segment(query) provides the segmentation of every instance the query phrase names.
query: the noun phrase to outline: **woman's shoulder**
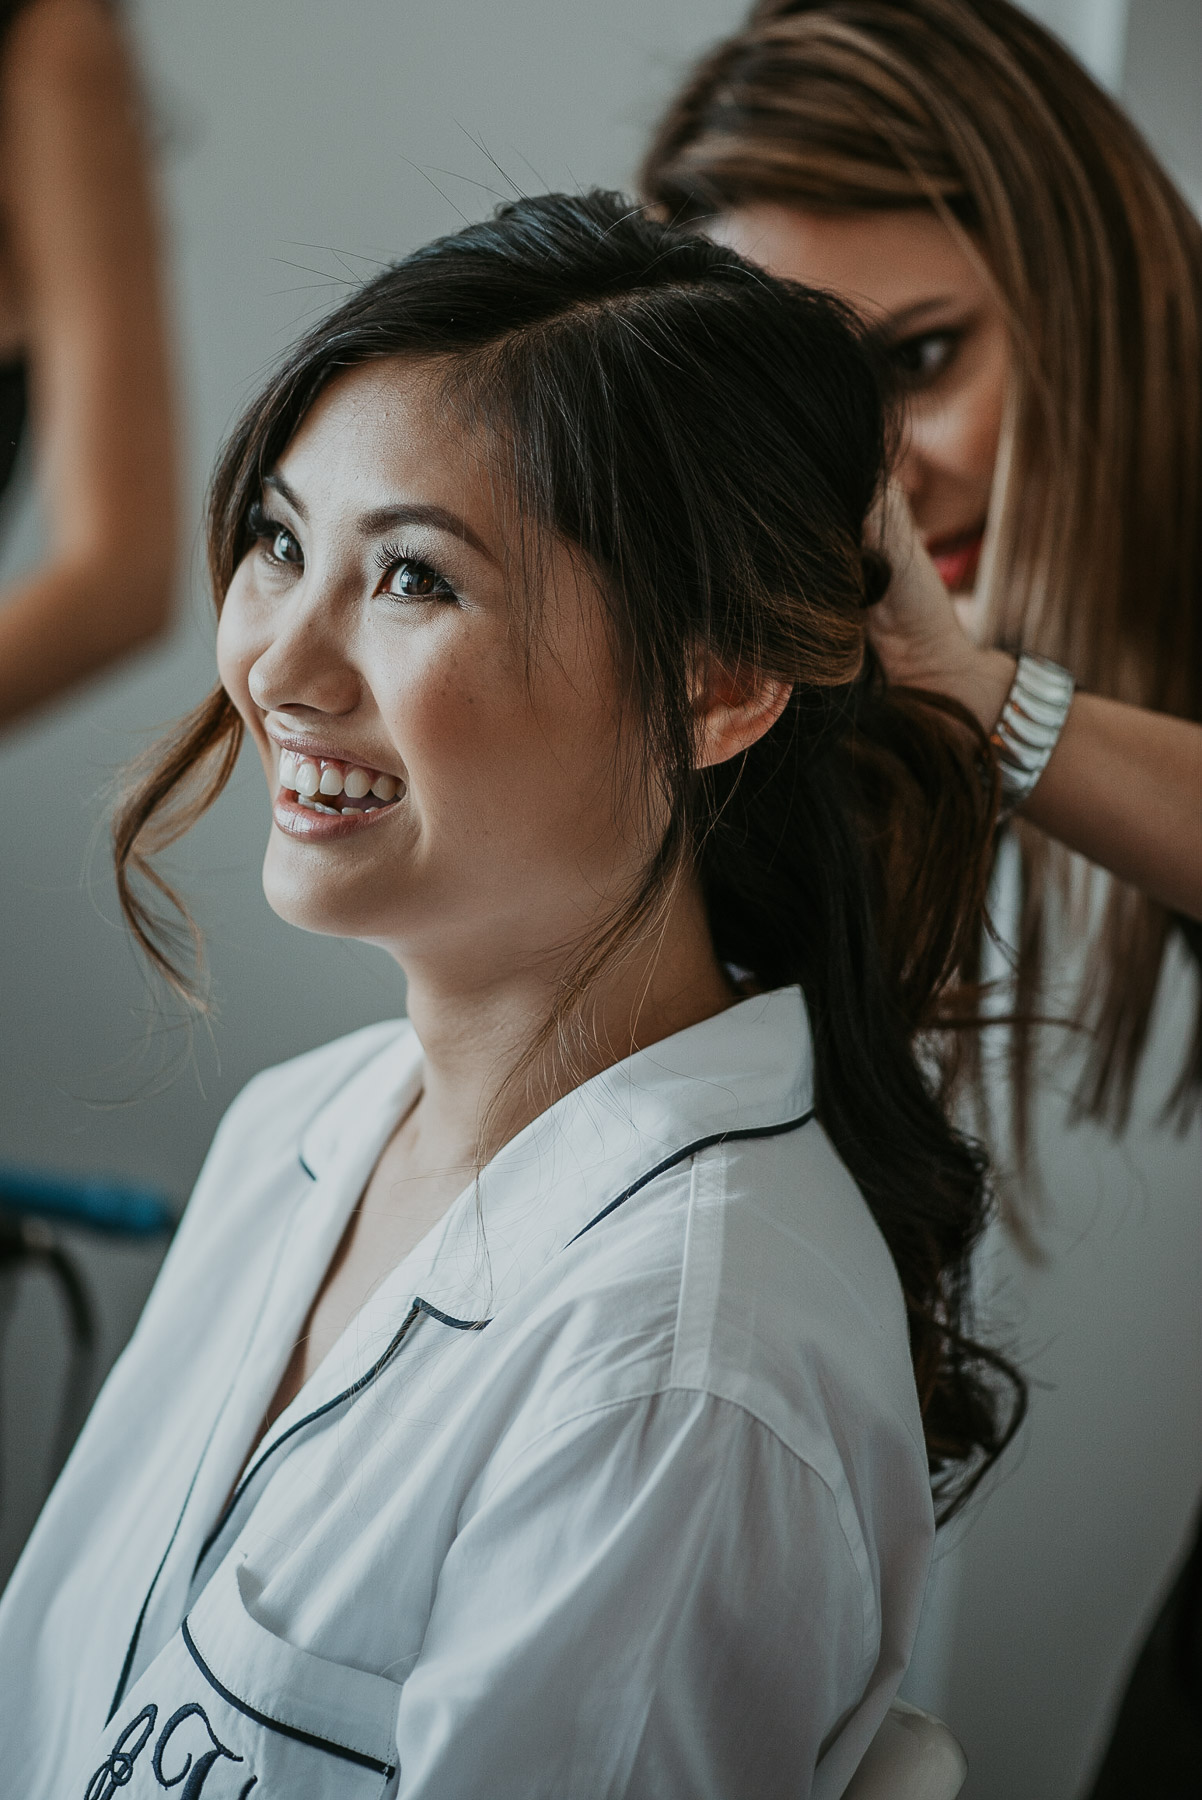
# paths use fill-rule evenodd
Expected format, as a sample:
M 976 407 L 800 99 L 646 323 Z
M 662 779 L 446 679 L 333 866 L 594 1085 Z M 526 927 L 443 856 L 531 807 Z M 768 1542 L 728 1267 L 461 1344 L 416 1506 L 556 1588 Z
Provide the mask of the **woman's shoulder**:
M 798 1129 L 712 1144 L 679 1163 L 601 1221 L 547 1268 L 518 1314 L 538 1345 L 562 1337 L 566 1378 L 556 1381 L 551 1409 L 580 1409 L 686 1390 L 749 1415 L 836 1491 L 874 1483 L 884 1465 L 927 1492 L 926 1456 L 910 1355 L 905 1306 L 895 1266 L 867 1204 L 817 1120 Z
M 694 1180 L 690 1254 L 682 1270 L 676 1366 L 726 1399 L 745 1405 L 808 1462 L 824 1458 L 842 1432 L 833 1411 L 869 1427 L 877 1445 L 891 1439 L 895 1451 L 921 1465 L 924 1486 L 927 1460 L 911 1356 L 905 1301 L 895 1263 L 866 1200 L 817 1119 L 794 1134 L 723 1145 L 718 1153 L 708 1152 Z

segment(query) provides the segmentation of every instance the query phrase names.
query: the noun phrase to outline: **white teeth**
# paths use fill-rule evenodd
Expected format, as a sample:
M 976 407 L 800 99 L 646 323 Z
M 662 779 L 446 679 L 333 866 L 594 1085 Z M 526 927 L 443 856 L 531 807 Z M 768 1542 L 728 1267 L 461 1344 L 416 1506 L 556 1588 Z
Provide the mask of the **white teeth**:
M 339 809 L 322 805 L 319 801 L 314 800 L 312 803 L 313 808 L 320 813 L 341 817 L 341 813 Z
M 348 768 L 305 756 L 294 750 L 280 749 L 279 780 L 282 789 L 296 793 L 301 803 L 313 806 L 317 795 L 330 798 L 345 794 L 349 800 L 362 801 L 373 797 L 379 803 L 386 804 L 396 799 L 404 784 L 396 777 L 382 773 L 374 774 L 369 770 L 357 765 Z M 317 804 L 317 810 L 336 813 L 342 809 Z
M 300 805 L 309 809 L 314 809 L 316 803 L 310 798 L 296 790 L 297 794 L 297 800 Z

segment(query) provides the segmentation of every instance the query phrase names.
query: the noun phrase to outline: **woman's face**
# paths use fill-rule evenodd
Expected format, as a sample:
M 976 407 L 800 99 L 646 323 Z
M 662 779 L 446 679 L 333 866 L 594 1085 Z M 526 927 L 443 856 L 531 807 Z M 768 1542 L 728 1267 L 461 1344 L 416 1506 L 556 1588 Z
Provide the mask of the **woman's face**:
M 733 210 L 716 223 L 712 234 L 777 275 L 837 294 L 873 324 L 890 354 L 908 398 L 908 430 L 899 472 L 923 539 L 952 593 L 970 594 L 975 582 L 1000 435 L 1010 359 L 1009 339 L 1001 309 L 982 271 L 935 213 L 925 208 L 825 215 L 766 203 Z
M 532 969 L 546 946 L 571 944 L 631 882 L 647 850 L 615 812 L 618 699 L 601 598 L 563 544 L 547 545 L 532 637 L 507 514 L 477 438 L 451 424 L 427 370 L 396 359 L 355 368 L 326 388 L 268 477 L 252 521 L 259 536 L 234 575 L 217 634 L 220 675 L 260 752 L 274 808 L 263 882 L 273 909 L 298 926 L 384 944 L 403 961 L 444 957 L 464 984 L 507 967 Z

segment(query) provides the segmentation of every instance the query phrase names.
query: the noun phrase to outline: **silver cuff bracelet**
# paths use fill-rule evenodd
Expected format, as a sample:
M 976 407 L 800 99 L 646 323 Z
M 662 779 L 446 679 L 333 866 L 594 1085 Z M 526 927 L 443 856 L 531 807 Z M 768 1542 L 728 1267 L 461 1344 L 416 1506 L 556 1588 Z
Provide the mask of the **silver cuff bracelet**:
M 1016 671 L 1004 708 L 990 738 L 998 757 L 1001 780 L 1001 819 L 1007 818 L 1029 797 L 1041 776 L 1061 734 L 1074 693 L 1074 678 L 1063 668 L 1043 658 L 1024 653 L 1019 656 Z

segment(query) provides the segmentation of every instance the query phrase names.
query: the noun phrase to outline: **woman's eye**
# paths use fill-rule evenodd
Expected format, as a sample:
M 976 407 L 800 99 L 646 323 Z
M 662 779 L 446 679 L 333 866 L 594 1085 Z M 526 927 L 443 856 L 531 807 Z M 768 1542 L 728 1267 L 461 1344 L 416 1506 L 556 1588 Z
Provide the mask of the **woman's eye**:
M 430 599 L 454 600 L 456 596 L 448 581 L 429 564 L 414 558 L 403 557 L 390 561 L 380 592 L 396 597 L 419 600 Z
M 269 540 L 270 554 L 279 562 L 298 564 L 303 561 L 303 553 L 295 537 L 285 528 L 280 527 Z
M 959 340 L 958 332 L 948 330 L 924 334 L 900 341 L 888 349 L 889 360 L 907 387 L 921 387 L 929 385 L 943 374 L 953 359 Z
M 264 553 L 274 561 L 295 566 L 303 565 L 303 553 L 298 541 L 292 533 L 277 521 L 269 518 L 260 503 L 251 506 L 248 518 L 248 528 Z

